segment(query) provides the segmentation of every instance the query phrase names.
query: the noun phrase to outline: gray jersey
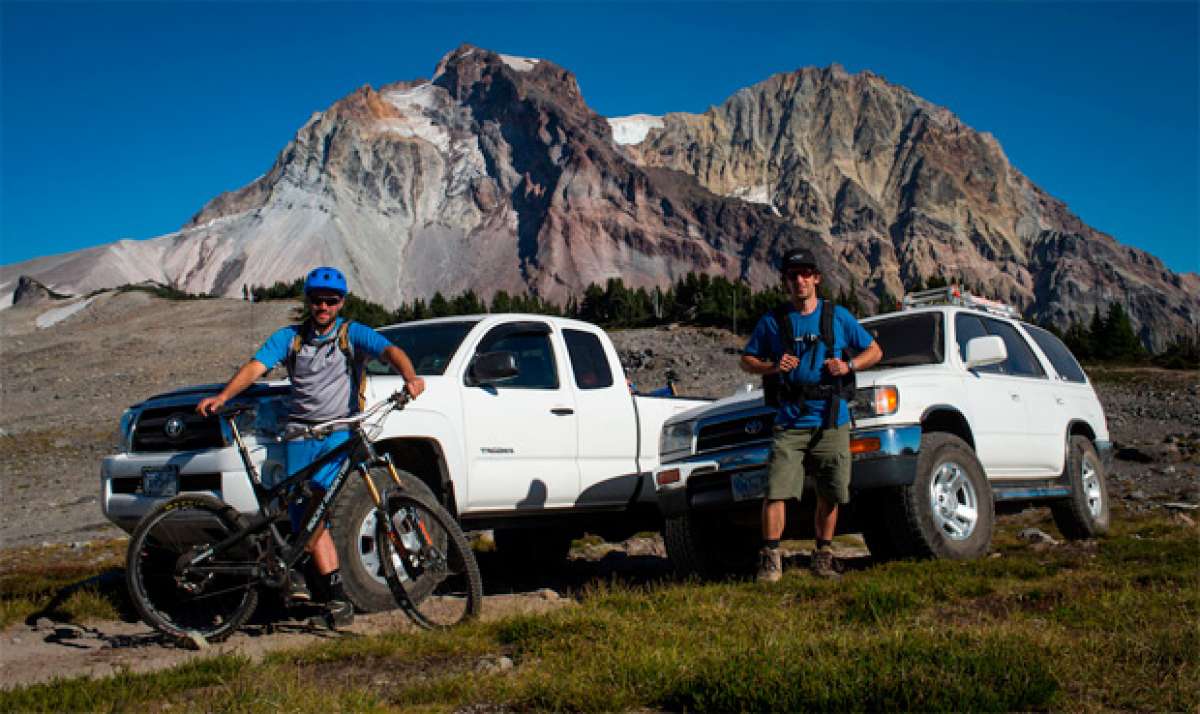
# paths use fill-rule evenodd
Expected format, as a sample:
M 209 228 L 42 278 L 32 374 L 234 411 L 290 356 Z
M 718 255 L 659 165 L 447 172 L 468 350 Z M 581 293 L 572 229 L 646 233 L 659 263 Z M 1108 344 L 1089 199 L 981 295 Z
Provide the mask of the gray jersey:
M 292 398 L 289 420 L 309 423 L 344 417 L 353 413 L 351 397 L 353 387 L 350 367 L 346 356 L 338 346 L 335 331 L 326 339 L 317 343 L 310 338 L 304 341 L 294 359 L 294 366 L 289 371 L 292 387 Z

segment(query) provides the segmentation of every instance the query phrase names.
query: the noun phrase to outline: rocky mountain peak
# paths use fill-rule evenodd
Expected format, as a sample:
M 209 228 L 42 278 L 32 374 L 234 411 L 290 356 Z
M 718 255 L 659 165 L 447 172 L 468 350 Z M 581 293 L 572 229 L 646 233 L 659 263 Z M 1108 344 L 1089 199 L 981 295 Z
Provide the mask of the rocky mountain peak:
M 239 295 L 243 286 L 295 279 L 316 263 L 343 265 L 357 294 L 386 305 L 471 289 L 486 298 L 496 291 L 531 292 L 563 303 L 589 284 L 619 277 L 634 288 L 663 285 L 693 271 L 743 280 L 758 288 L 777 282 L 776 260 L 788 246 L 805 245 L 819 254 L 832 292 L 853 290 L 866 306 L 915 282 L 942 276 L 1063 326 L 1121 300 L 1148 344 L 1160 348 L 1172 335 L 1196 329 L 1200 307 L 1200 276 L 1174 274 L 1152 256 L 1095 231 L 1011 165 L 994 136 L 973 130 L 952 113 L 871 72 L 850 73 L 836 64 L 773 75 L 700 114 L 635 115 L 607 120 L 588 107 L 573 73 L 551 62 L 462 45 L 440 58 L 432 78 L 361 87 L 305 121 L 265 174 L 241 189 L 216 196 L 179 231 L 153 241 L 115 244 L 0 271 L 0 289 L 23 273 L 74 293 L 150 278 L 189 291 Z

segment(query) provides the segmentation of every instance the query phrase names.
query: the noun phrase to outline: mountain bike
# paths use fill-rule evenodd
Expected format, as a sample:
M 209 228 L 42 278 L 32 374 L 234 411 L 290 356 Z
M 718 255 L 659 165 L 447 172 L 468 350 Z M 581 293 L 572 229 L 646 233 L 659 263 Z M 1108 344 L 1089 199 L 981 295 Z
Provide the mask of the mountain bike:
M 362 477 L 376 507 L 376 542 L 383 575 L 398 606 L 422 629 L 446 628 L 479 615 L 482 602 L 482 579 L 469 543 L 453 517 L 427 495 L 406 490 L 389 453 L 378 454 L 372 443 L 389 412 L 403 408 L 412 397 L 402 390 L 357 415 L 305 427 L 306 436 L 324 437 L 336 430 L 351 430 L 351 437 L 298 472 L 269 487 L 264 486 L 240 432 L 236 416 L 255 407 L 235 404 L 216 414 L 237 447 L 258 503 L 258 512 L 247 517 L 212 496 L 185 493 L 160 504 L 143 519 L 133 533 L 127 553 L 126 578 L 131 599 L 144 621 L 169 638 L 181 642 L 199 636 L 214 643 L 227 637 L 247 621 L 256 608 L 260 587 L 281 589 L 306 554 L 306 548 L 353 473 Z M 312 474 L 345 454 L 349 456 L 327 490 L 316 499 L 308 484 Z M 287 505 L 303 497 L 308 507 L 298 532 L 293 532 Z M 386 485 L 381 492 L 376 479 Z

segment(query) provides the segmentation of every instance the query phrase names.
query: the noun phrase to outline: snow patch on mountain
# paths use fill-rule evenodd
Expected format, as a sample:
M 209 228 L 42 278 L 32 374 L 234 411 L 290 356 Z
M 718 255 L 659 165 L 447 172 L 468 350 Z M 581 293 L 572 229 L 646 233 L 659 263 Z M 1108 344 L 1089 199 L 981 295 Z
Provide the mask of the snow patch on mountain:
M 503 54 L 500 54 L 499 57 L 507 66 L 516 71 L 525 72 L 532 70 L 539 61 L 538 59 L 515 56 Z
M 40 329 L 44 329 L 52 326 L 70 317 L 85 308 L 93 302 L 95 297 L 86 299 L 60 308 L 56 308 L 43 313 L 36 318 L 36 326 Z
M 614 142 L 623 145 L 638 144 L 644 141 L 650 130 L 664 127 L 663 117 L 643 114 L 637 114 L 628 116 L 607 118 L 607 121 L 612 129 Z
M 452 138 L 446 128 L 433 122 L 434 111 L 439 105 L 438 92 L 445 94 L 445 90 L 431 84 L 425 84 L 414 88 L 399 90 L 390 90 L 383 93 L 382 97 L 405 115 L 400 118 L 380 120 L 380 125 L 387 130 L 405 137 L 418 138 L 433 144 L 443 154 L 449 153 Z
M 727 195 L 731 197 L 740 199 L 747 202 L 769 206 L 776 216 L 781 215 L 773 203 L 769 186 L 765 184 L 757 184 L 759 185 L 737 187 Z

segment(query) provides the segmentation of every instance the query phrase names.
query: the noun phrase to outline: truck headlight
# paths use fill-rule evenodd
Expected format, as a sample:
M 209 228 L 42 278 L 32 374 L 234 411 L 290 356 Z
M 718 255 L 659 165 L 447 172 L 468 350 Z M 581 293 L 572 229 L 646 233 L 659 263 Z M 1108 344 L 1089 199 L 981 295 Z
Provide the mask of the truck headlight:
M 894 386 L 874 386 L 857 389 L 852 407 L 855 418 L 871 418 L 890 415 L 896 413 L 899 402 L 898 389 Z
M 121 416 L 119 429 L 120 437 L 119 449 L 123 452 L 128 452 L 131 448 L 131 444 L 133 429 L 136 419 L 136 412 L 132 409 L 126 409 Z
M 660 457 L 665 460 L 668 455 L 691 454 L 693 447 L 695 420 L 689 420 L 665 425 L 660 435 Z

